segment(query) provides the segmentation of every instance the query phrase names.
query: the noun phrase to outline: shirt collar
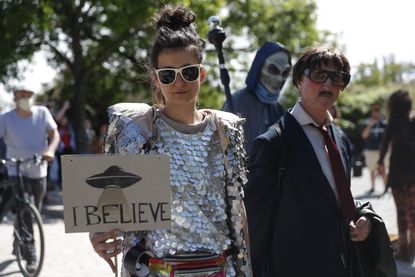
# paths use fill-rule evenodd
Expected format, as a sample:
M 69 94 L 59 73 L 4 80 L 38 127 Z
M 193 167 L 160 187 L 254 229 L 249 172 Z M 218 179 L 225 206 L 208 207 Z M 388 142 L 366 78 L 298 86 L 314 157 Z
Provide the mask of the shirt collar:
M 316 126 L 319 126 L 315 121 L 304 109 L 300 101 L 298 101 L 290 112 L 291 114 L 297 121 L 301 126 L 304 126 L 312 124 Z M 329 112 L 327 111 L 325 126 L 329 125 L 334 121 L 333 118 Z

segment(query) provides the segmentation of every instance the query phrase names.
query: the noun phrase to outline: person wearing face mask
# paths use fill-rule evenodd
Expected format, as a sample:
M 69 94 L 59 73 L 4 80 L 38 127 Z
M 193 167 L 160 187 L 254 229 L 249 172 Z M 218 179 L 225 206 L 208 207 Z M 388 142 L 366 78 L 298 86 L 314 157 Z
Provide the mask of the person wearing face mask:
M 0 135 L 4 140 L 7 149 L 6 158 L 27 159 L 37 154 L 42 156 L 42 161 L 38 166 L 34 163 L 28 162 L 21 165 L 21 171 L 25 185 L 32 194 L 35 206 L 41 211 L 42 201 L 45 195 L 47 186 L 47 162 L 52 161 L 59 142 L 59 135 L 56 124 L 47 108 L 43 106 L 34 106 L 32 100 L 33 92 L 28 90 L 16 90 L 14 93 L 15 109 L 5 113 L 0 116 Z M 28 247 L 26 252 L 27 270 L 30 272 L 35 269 L 36 258 L 36 253 L 34 245 Z M 12 177 L 16 175 L 16 168 L 12 165 L 7 165 L 8 175 Z M 12 191 L 5 191 L 7 195 L 3 195 L 2 199 L 10 199 Z M 0 203 L 0 210 L 2 207 L 2 203 Z
M 2 137 L 6 145 L 8 158 L 18 158 L 25 159 L 37 154 L 41 155 L 43 159 L 42 163 L 38 166 L 32 163 L 27 163 L 22 166 L 22 173 L 26 181 L 32 188 L 35 204 L 41 210 L 42 200 L 46 191 L 47 162 L 53 160 L 56 149 L 59 142 L 59 134 L 57 131 L 57 126 L 50 113 L 46 107 L 33 105 L 33 92 L 28 90 L 16 90 L 14 93 L 15 109 L 5 113 L 0 116 L 0 137 Z M 8 174 L 13 177 L 16 173 L 15 168 L 9 167 Z
M 234 113 L 246 119 L 244 126 L 245 138 L 246 139 L 245 146 L 248 153 L 249 153 L 254 138 L 263 133 L 274 123 L 280 118 L 284 111 L 283 107 L 278 102 L 280 93 L 291 71 L 291 55 L 289 50 L 279 43 L 269 42 L 265 42 L 257 52 L 245 81 L 246 87 L 236 92 L 232 96 L 232 107 L 228 101 L 225 102 L 222 110 Z

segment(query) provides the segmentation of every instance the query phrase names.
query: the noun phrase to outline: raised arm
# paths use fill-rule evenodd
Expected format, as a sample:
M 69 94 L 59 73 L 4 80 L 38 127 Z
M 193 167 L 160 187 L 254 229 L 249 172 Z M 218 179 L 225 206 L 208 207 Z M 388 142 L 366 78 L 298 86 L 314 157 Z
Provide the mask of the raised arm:
M 59 144 L 60 138 L 60 136 L 58 130 L 55 128 L 48 130 L 49 143 L 43 154 L 43 159 L 49 162 L 53 160 L 55 155 L 56 150 Z

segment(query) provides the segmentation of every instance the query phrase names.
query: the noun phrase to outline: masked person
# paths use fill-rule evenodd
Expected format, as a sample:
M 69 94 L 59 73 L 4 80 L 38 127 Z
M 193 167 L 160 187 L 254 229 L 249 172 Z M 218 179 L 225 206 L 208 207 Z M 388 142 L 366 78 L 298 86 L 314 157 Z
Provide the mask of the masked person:
M 152 153 L 157 154 L 164 153 L 170 156 L 170 180 L 172 196 L 172 228 L 143 232 L 127 232 L 122 246 L 122 240 L 108 242 L 118 231 L 91 234 L 90 239 L 95 251 L 108 262 L 115 272 L 115 267 L 110 258 L 124 251 L 124 260 L 122 270 L 122 276 L 179 276 L 174 261 L 179 262 L 182 270 L 186 268 L 186 275 L 182 272 L 180 276 L 208 276 L 214 277 L 233 276 L 252 276 L 247 252 L 245 215 L 242 198 L 243 190 L 242 186 L 246 181 L 245 159 L 243 152 L 243 120 L 230 113 L 211 110 L 197 110 L 196 103 L 200 87 L 206 76 L 206 71 L 202 63 L 205 43 L 196 32 L 195 13 L 183 7 L 167 5 L 154 17 L 158 33 L 151 53 L 151 77 L 153 82 L 155 105 L 151 107 L 145 104 L 118 104 L 110 108 L 110 119 L 105 144 L 105 151 L 111 153 Z M 129 263 L 132 253 L 139 253 L 148 258 L 133 259 L 133 264 Z
M 37 154 L 41 155 L 43 159 L 42 163 L 38 165 L 31 163 L 23 166 L 22 173 L 25 178 L 25 181 L 29 184 L 34 195 L 35 205 L 41 210 L 42 200 L 46 192 L 47 162 L 53 160 L 60 136 L 57 130 L 57 126 L 52 116 L 46 107 L 33 105 L 33 92 L 26 90 L 16 90 L 14 93 L 15 109 L 5 113 L 0 116 L 0 137 L 3 138 L 7 148 L 7 158 L 15 158 L 26 159 Z M 9 167 L 8 172 L 9 176 L 13 176 L 17 173 L 14 167 Z
M 32 100 L 33 92 L 26 90 L 16 90 L 14 93 L 15 109 L 5 113 L 0 116 L 0 137 L 3 138 L 7 148 L 7 158 L 26 159 L 32 157 L 36 154 L 41 155 L 43 160 L 40 165 L 28 162 L 22 165 L 21 172 L 24 179 L 25 185 L 30 187 L 29 191 L 33 193 L 35 205 L 41 211 L 42 201 L 45 195 L 47 186 L 47 162 L 54 159 L 55 152 L 59 142 L 59 135 L 56 124 L 47 108 L 43 106 L 36 106 L 32 104 Z M 28 250 L 27 267 L 28 271 L 33 271 L 36 257 L 34 251 Z M 8 175 L 13 177 L 17 175 L 15 166 L 8 165 Z
M 232 101 L 227 100 L 224 104 L 222 110 L 234 113 L 246 119 L 244 126 L 245 136 L 246 140 L 245 144 L 247 152 L 249 153 L 254 138 L 263 133 L 280 118 L 284 111 L 283 107 L 278 102 L 280 93 L 291 71 L 291 58 L 290 51 L 280 44 L 271 42 L 265 42 L 257 52 L 245 81 L 247 87 L 232 94 Z

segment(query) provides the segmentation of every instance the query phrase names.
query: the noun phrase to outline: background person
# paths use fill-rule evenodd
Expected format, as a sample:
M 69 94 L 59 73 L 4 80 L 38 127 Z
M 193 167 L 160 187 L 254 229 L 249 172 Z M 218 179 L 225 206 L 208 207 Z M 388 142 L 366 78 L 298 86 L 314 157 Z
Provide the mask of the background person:
M 266 131 L 268 127 L 275 123 L 285 111 L 278 101 L 280 93 L 291 71 L 291 55 L 289 50 L 279 43 L 269 42 L 265 42 L 257 52 L 245 81 L 246 87 L 232 94 L 233 111 L 231 108 L 228 101 L 225 102 L 222 110 L 234 113 L 246 119 L 244 126 L 246 151 L 249 153 L 254 138 Z
M 391 148 L 389 172 L 386 185 L 386 188 L 391 187 L 396 206 L 399 236 L 399 249 L 395 256 L 398 260 L 411 261 L 415 255 L 415 118 L 410 116 L 412 105 L 412 101 L 408 91 L 402 90 L 398 90 L 391 95 L 388 101 L 387 107 L 388 113 L 388 122 L 380 150 L 380 154 L 378 164 L 378 171 L 385 175 L 385 166 L 384 160 L 389 148 Z
M 46 193 L 47 183 L 47 162 L 53 161 L 55 152 L 59 142 L 59 135 L 56 124 L 47 108 L 43 106 L 32 106 L 32 100 L 33 92 L 28 90 L 16 90 L 14 93 L 15 109 L 5 113 L 0 116 L 0 137 L 3 137 L 5 143 L 7 148 L 7 158 L 27 159 L 37 154 L 41 155 L 43 160 L 40 165 L 29 162 L 21 165 L 21 173 L 28 191 L 33 194 L 36 207 L 41 211 L 42 203 L 44 197 Z M 24 255 L 27 262 L 26 268 L 29 272 L 33 272 L 36 268 L 36 252 L 33 244 L 29 244 Z M 7 163 L 8 175 L 12 177 L 16 175 L 16 167 Z M 12 196 L 9 190 L 9 194 L 2 199 L 10 199 Z
M 47 162 L 53 161 L 57 146 L 59 142 L 59 135 L 56 124 L 47 108 L 43 106 L 34 106 L 32 103 L 33 92 L 28 90 L 16 90 L 14 93 L 15 109 L 5 113 L 0 116 L 0 137 L 3 137 L 5 143 L 7 148 L 7 158 L 18 158 L 25 159 L 38 154 L 42 155 L 43 161 L 39 166 L 29 162 L 22 166 L 22 173 L 34 196 L 35 204 L 41 210 L 42 200 L 46 191 Z M 9 165 L 8 170 L 9 177 L 16 175 L 16 168 Z
M 110 108 L 110 120 L 105 147 L 106 153 L 165 153 L 170 156 L 172 203 L 172 228 L 143 232 L 129 232 L 124 239 L 123 247 L 121 240 L 106 242 L 119 231 L 91 234 L 90 239 L 95 250 L 116 271 L 111 258 L 120 253 L 123 248 L 124 256 L 128 256 L 131 248 L 148 253 L 162 263 L 168 263 L 167 256 L 180 260 L 197 261 L 200 255 L 207 255 L 217 267 L 209 276 L 252 276 L 247 253 L 245 216 L 242 198 L 242 184 L 246 181 L 243 149 L 243 120 L 233 114 L 210 110 L 197 110 L 196 105 L 200 84 L 206 79 L 206 71 L 202 65 L 205 43 L 195 31 L 195 14 L 186 8 L 167 5 L 154 17 L 158 33 L 151 54 L 151 76 L 154 87 L 154 96 L 157 105 L 150 107 L 144 104 L 116 105 Z M 171 268 L 157 268 L 152 262 L 143 262 L 140 267 L 150 271 L 155 276 L 174 276 Z M 122 276 L 129 276 L 125 261 L 122 268 Z M 206 267 L 205 262 L 199 260 L 200 267 Z M 147 276 L 148 271 L 138 276 Z M 200 276 L 200 273 L 185 276 Z
M 55 121 L 57 122 L 58 130 L 60 137 L 60 141 L 57 148 L 56 153 L 57 159 L 54 160 L 51 166 L 50 172 L 51 178 L 58 186 L 59 190 L 62 190 L 62 185 L 61 162 L 61 156 L 66 155 L 75 154 L 77 149 L 76 144 L 75 136 L 75 132 L 72 123 L 71 123 L 67 114 L 70 107 L 70 101 L 65 101 L 63 105 L 59 111 L 55 115 Z
M 381 114 L 381 106 L 376 103 L 371 105 L 371 114 L 369 118 L 365 121 L 364 127 L 361 133 L 361 136 L 365 143 L 363 152 L 365 160 L 366 165 L 370 171 L 371 188 L 369 192 L 373 193 L 375 188 L 375 182 L 377 174 L 377 164 L 379 156 L 379 150 L 386 128 L 386 122 Z M 386 172 L 379 173 L 386 187 Z
M 107 124 L 105 123 L 106 124 L 101 124 L 95 133 L 95 135 L 92 140 L 91 143 L 91 153 L 95 154 L 99 154 L 103 153 L 104 141 L 105 135 L 107 131 Z

